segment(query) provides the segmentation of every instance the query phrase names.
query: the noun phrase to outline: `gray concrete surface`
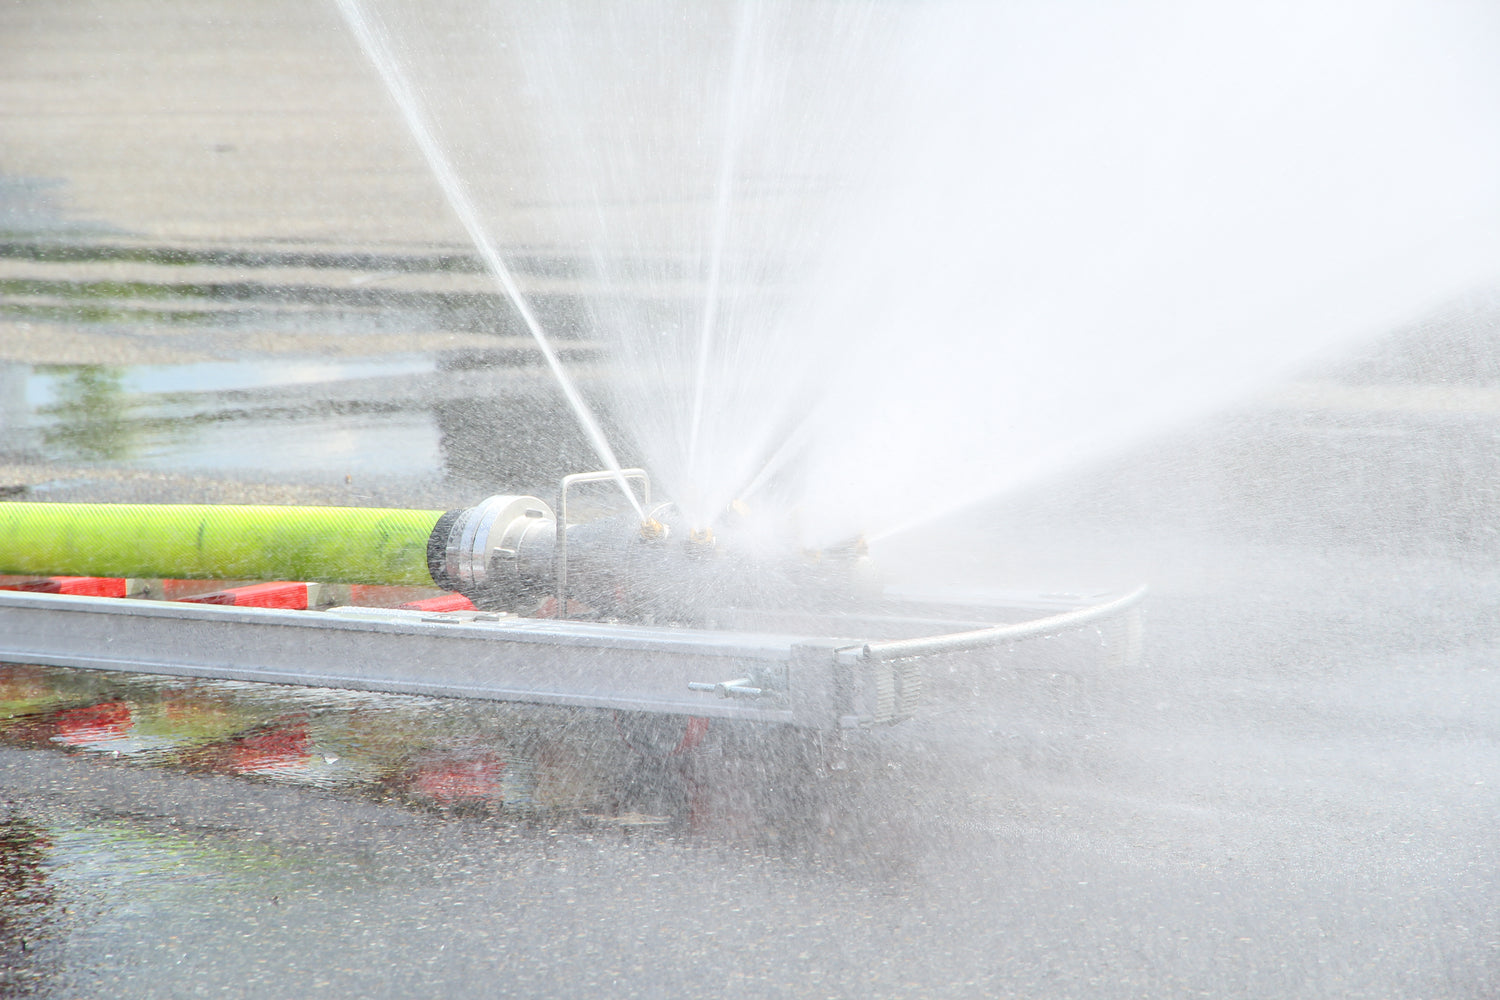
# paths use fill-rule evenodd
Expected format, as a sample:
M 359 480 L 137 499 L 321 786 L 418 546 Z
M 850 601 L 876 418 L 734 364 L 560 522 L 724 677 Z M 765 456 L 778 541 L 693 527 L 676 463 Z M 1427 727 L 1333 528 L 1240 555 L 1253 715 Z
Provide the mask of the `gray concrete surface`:
M 385 107 L 379 86 L 329 4 L 174 4 L 127 2 L 7 3 L 0 11 L 0 148 L 8 214 L 58 231 L 168 243 L 257 244 L 457 243 L 463 233 L 448 217 L 419 157 Z

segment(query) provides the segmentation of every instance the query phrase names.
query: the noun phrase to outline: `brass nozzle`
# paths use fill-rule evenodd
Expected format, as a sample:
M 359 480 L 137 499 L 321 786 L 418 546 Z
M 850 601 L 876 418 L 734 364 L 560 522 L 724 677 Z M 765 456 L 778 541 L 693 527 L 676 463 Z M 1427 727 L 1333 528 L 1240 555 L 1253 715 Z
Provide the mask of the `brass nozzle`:
M 653 518 L 648 518 L 641 522 L 640 531 L 640 537 L 642 541 L 656 541 L 666 538 L 670 532 L 668 526 Z

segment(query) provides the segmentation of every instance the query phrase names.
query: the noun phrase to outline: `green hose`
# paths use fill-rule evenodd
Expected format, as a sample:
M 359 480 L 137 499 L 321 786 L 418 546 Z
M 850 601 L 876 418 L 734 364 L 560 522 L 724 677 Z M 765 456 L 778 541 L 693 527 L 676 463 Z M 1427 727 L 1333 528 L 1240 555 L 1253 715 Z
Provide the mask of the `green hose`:
M 84 504 L 0 502 L 0 574 L 199 579 L 284 580 L 434 586 L 428 567 L 428 541 L 444 512 L 364 508 L 188 505 Z

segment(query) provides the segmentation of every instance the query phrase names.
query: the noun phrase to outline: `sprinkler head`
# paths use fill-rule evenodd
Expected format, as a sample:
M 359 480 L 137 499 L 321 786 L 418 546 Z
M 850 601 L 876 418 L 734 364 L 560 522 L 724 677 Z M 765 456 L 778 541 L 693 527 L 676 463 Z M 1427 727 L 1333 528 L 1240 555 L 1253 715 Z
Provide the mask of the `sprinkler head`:
M 428 545 L 428 566 L 437 585 L 462 593 L 482 608 L 529 614 L 550 597 L 557 607 L 586 608 L 585 615 L 613 620 L 686 623 L 714 622 L 724 609 L 814 606 L 841 602 L 865 587 L 869 548 L 861 537 L 828 549 L 799 553 L 789 542 L 779 554 L 731 529 L 744 506 L 732 507 L 722 539 L 710 527 L 687 528 L 683 545 L 664 544 L 682 524 L 673 504 L 655 505 L 644 519 L 625 511 L 559 526 L 554 509 L 533 495 L 494 496 L 469 509 L 448 512 L 435 524 Z
M 869 557 L 869 544 L 864 535 L 861 534 L 838 544 L 831 546 L 824 550 L 827 556 L 832 558 L 857 559 Z

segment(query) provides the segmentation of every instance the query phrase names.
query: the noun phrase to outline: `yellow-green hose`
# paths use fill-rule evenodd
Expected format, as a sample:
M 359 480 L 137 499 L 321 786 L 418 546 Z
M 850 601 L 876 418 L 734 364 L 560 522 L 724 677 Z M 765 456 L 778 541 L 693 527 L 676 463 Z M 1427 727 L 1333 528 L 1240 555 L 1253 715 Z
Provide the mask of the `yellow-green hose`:
M 444 512 L 368 508 L 105 504 L 0 502 L 0 574 L 92 576 L 146 578 L 285 580 L 433 586 L 428 560 L 429 539 Z

